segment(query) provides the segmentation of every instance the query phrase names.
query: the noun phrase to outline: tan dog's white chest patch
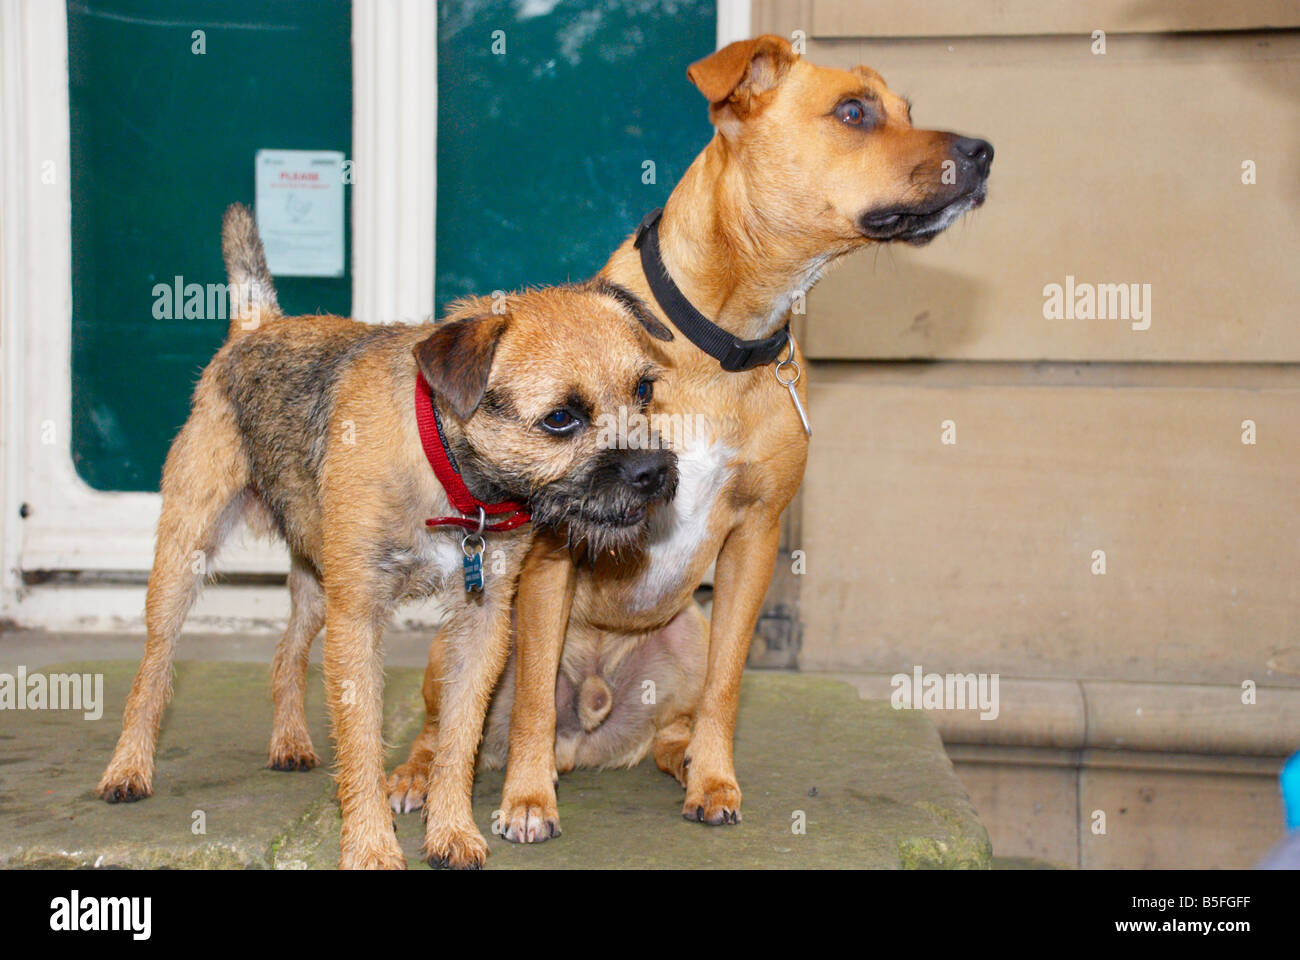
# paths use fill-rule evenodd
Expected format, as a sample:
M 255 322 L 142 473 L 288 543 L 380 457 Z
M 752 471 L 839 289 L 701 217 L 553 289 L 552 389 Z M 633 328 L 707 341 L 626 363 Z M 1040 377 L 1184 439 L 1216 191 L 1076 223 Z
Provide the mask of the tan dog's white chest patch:
M 681 589 L 684 579 L 688 577 L 694 557 L 708 539 L 709 523 L 715 503 L 730 477 L 731 471 L 728 465 L 736 452 L 714 440 L 702 438 L 677 451 L 679 476 L 677 492 L 671 503 L 657 507 L 649 522 L 646 551 L 649 562 L 633 592 L 635 608 L 639 611 L 648 611 L 666 602 Z

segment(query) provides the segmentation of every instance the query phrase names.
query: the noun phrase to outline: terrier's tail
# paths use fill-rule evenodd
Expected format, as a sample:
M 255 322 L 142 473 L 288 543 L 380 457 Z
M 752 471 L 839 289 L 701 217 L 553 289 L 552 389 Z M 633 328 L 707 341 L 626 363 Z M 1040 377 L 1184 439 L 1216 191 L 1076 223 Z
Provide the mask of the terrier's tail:
M 233 203 L 225 211 L 222 227 L 222 248 L 227 274 L 230 325 L 228 339 L 234 339 L 282 315 L 271 275 L 267 266 L 262 244 L 252 212 L 243 204 Z
M 600 726 L 611 711 L 613 704 L 613 694 L 607 683 L 600 676 L 590 675 L 583 680 L 578 694 L 578 713 L 584 731 L 590 733 Z

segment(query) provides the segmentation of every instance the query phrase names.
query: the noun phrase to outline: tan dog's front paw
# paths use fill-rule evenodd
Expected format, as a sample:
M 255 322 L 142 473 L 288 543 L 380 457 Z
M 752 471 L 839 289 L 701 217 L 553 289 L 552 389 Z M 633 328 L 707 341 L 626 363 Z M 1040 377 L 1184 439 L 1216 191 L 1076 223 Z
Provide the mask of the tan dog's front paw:
M 110 765 L 95 788 L 95 795 L 109 803 L 132 802 L 152 796 L 151 776 L 136 770 L 120 768 Z
M 440 868 L 477 870 L 483 867 L 488 855 L 488 843 L 472 823 L 455 826 L 438 826 L 430 824 L 421 854 L 431 867 Z
M 535 791 L 515 796 L 505 796 L 499 813 L 502 837 L 516 843 L 539 843 L 562 834 L 554 788 L 547 791 Z
M 420 809 L 425 804 L 427 766 L 409 761 L 398 765 L 388 779 L 387 786 L 390 808 L 396 813 L 409 813 Z
M 688 785 L 682 812 L 685 819 L 712 825 L 735 824 L 741 822 L 741 792 L 735 781 L 726 781 L 715 777 Z
M 303 740 L 291 738 L 273 739 L 270 745 L 268 767 L 273 770 L 288 772 L 292 771 L 307 772 L 319 765 L 320 761 L 309 739 Z

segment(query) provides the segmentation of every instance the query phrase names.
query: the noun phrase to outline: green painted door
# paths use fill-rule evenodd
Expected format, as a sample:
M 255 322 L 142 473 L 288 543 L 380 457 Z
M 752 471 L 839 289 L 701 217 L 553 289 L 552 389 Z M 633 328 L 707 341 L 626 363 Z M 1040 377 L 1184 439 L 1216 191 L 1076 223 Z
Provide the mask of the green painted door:
M 220 250 L 220 220 L 227 203 L 254 201 L 254 154 L 261 148 L 351 151 L 351 4 L 345 0 L 224 0 L 71 0 L 68 4 L 71 144 L 72 253 L 72 456 L 78 472 L 92 487 L 103 490 L 157 490 L 165 452 L 187 415 L 189 398 L 198 375 L 224 339 L 226 322 L 205 308 L 200 316 L 155 317 L 156 284 L 225 282 Z M 351 277 L 276 279 L 281 303 L 289 312 L 350 312 Z
M 437 297 L 440 308 L 459 295 L 589 278 L 649 210 L 660 205 L 712 134 L 705 101 L 685 77 L 686 66 L 714 50 L 716 33 L 716 3 L 687 0 L 612 0 L 556 3 L 551 0 L 487 0 L 473 4 L 439 3 L 437 223 Z
M 69 1 L 73 245 L 72 452 L 79 474 L 102 490 L 156 490 L 167 447 L 186 416 L 193 383 L 224 337 L 225 321 L 208 316 L 155 319 L 154 287 L 178 276 L 203 285 L 224 281 L 219 248 L 220 213 L 231 200 L 253 201 L 254 154 L 262 148 L 350 151 L 351 92 L 350 5 L 346 0 L 166 0 Z M 487 0 L 439 4 L 437 282 L 439 309 L 457 295 L 588 278 L 648 210 L 659 205 L 711 134 L 703 99 L 685 79 L 685 67 L 715 46 L 714 2 Z M 277 277 L 281 303 L 289 312 L 349 312 L 351 276 L 334 279 Z M 203 30 L 203 53 L 196 52 L 195 30 Z

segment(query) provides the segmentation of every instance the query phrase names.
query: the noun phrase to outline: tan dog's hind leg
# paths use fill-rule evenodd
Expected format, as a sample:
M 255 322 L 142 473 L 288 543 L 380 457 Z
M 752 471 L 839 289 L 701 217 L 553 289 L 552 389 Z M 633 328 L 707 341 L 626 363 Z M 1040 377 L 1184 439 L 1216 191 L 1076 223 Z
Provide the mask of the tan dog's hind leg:
M 439 719 L 439 693 L 443 676 L 442 655 L 446 642 L 445 627 L 440 630 L 431 643 L 422 686 L 422 692 L 426 708 L 426 715 L 422 728 L 410 749 L 407 760 L 396 767 L 388 780 L 389 805 L 395 813 L 406 813 L 420 809 L 425 801 L 428 771 L 437 746 Z
M 501 806 L 503 837 L 514 842 L 540 842 L 561 834 L 555 787 L 556 681 L 577 572 L 565 546 L 546 535 L 539 535 L 525 560 L 517 598 L 518 608 L 539 612 L 537 618 L 521 618 L 516 625 L 516 664 L 515 691 L 509 731 L 510 748 Z
M 664 726 L 657 728 L 652 748 L 655 761 L 660 770 L 672 776 L 682 785 L 686 786 L 686 755 L 691 735 L 691 726 L 690 717 L 678 716 Z
M 481 606 L 468 606 L 444 633 L 443 663 L 445 680 L 440 691 L 438 730 L 434 757 L 429 769 L 427 794 L 425 802 L 426 836 L 422 854 L 432 866 L 474 870 L 483 866 L 488 852 L 487 844 L 474 822 L 471 802 L 476 753 L 481 737 L 489 700 L 510 651 L 510 591 L 503 588 L 495 599 L 484 597 Z
M 406 862 L 395 837 L 392 816 L 386 803 L 383 772 L 382 715 L 383 671 L 381 641 L 383 605 L 362 582 L 355 569 L 326 574 L 327 619 L 324 646 L 324 670 L 327 698 L 338 757 L 337 790 L 342 816 L 340 868 L 347 869 L 403 869 Z
M 112 758 L 94 792 L 109 802 L 134 801 L 151 795 L 156 743 L 162 712 L 171 695 L 173 659 L 181 627 L 224 534 L 241 513 L 248 474 L 241 443 L 229 405 L 205 382 L 196 395 L 194 411 L 169 451 L 162 478 L 162 504 L 154 562 L 147 587 L 146 610 L 147 639 L 145 653 L 126 703 L 123 728 Z
M 710 622 L 698 605 L 692 601 L 664 631 L 672 631 L 670 642 L 681 672 L 671 690 L 671 696 L 662 702 L 655 716 L 655 733 L 651 749 L 658 768 L 686 785 L 686 756 L 695 714 L 703 688 L 707 668 Z
M 779 524 L 772 518 L 754 517 L 750 523 L 737 526 L 730 534 L 718 556 L 705 688 L 686 755 L 686 795 L 682 816 L 710 824 L 737 823 L 740 819 L 741 794 L 734 771 L 733 742 L 741 678 L 749 647 L 769 581 L 767 574 L 774 566 L 779 544 Z
M 294 554 L 288 579 L 291 602 L 291 613 L 285 633 L 276 648 L 272 671 L 272 689 L 274 705 L 274 717 L 268 764 L 270 768 L 283 771 L 308 771 L 320 764 L 307 729 L 304 702 L 310 647 L 325 622 L 325 596 L 318 577 L 308 561 Z

